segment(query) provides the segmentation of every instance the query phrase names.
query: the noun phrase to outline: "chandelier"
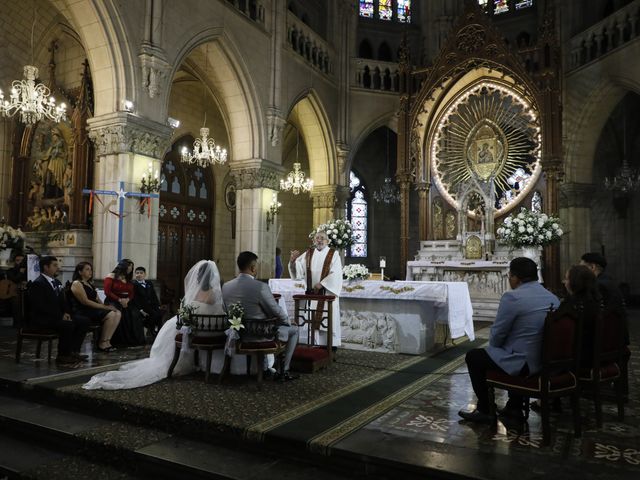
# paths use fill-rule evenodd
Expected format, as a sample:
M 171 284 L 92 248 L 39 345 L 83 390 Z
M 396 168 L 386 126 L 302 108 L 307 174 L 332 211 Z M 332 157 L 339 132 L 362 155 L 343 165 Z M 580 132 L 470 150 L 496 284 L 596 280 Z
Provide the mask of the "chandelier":
M 623 163 L 622 167 L 618 168 L 613 178 L 605 177 L 604 181 L 604 185 L 606 189 L 620 195 L 626 195 L 640 189 L 640 172 L 636 169 L 630 167 L 627 159 L 626 124 L 627 120 L 625 107 L 623 115 Z
M 58 105 L 52 96 L 49 88 L 41 83 L 35 84 L 39 74 L 38 68 L 33 65 L 24 65 L 23 70 L 23 80 L 13 80 L 8 101 L 4 97 L 3 93 L 0 89 L 0 114 L 6 117 L 10 117 L 20 113 L 20 119 L 22 123 L 32 125 L 44 119 L 50 119 L 58 123 L 65 118 L 66 110 L 66 105 L 62 103 Z M 33 64 L 33 39 L 36 20 L 35 2 L 33 8 L 33 20 L 31 36 L 31 55 Z
M 374 200 L 379 203 L 390 204 L 396 203 L 400 201 L 400 193 L 392 178 L 389 174 L 389 129 L 387 129 L 386 156 L 386 174 L 383 185 L 378 190 L 373 193 Z
M 186 146 L 182 148 L 181 155 L 181 159 L 183 163 L 192 164 L 196 164 L 201 167 L 205 168 L 212 164 L 224 164 L 227 159 L 227 150 L 215 144 L 214 138 L 209 138 L 209 128 L 203 127 L 199 129 L 201 138 L 195 139 L 193 146 L 193 153 L 189 152 Z M 205 123 L 206 121 L 206 112 L 205 114 Z
M 298 195 L 301 191 L 310 192 L 313 188 L 314 181 L 310 178 L 305 178 L 304 172 L 300 170 L 301 165 L 298 161 L 299 137 L 299 131 L 297 131 L 296 150 L 296 161 L 293 165 L 293 171 L 290 171 L 286 179 L 281 179 L 280 184 L 280 189 L 284 191 L 291 191 L 294 195 Z

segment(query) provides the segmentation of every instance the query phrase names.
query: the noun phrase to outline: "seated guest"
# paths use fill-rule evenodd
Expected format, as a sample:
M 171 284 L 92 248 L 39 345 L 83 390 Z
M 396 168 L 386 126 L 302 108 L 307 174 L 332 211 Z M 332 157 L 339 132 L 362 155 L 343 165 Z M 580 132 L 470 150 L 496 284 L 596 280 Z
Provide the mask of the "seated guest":
M 14 260 L 14 264 L 11 268 L 6 271 L 6 277 L 13 282 L 18 286 L 27 281 L 27 270 L 26 259 L 25 255 L 20 252 L 15 254 Z
M 91 262 L 80 262 L 75 268 L 73 275 L 73 282 L 71 285 L 71 297 L 70 299 L 72 314 L 87 317 L 91 323 L 95 324 L 102 325 L 100 338 L 97 350 L 103 352 L 111 352 L 116 349 L 111 345 L 110 340 L 120 321 L 121 317 L 121 313 L 115 306 L 103 304 L 98 297 L 97 292 L 92 283 L 93 273 Z
M 111 339 L 111 344 L 127 346 L 144 345 L 145 343 L 144 329 L 142 323 L 137 315 L 133 315 L 129 303 L 135 296 L 134 286 L 127 278 L 132 268 L 129 261 L 121 260 L 113 271 L 104 280 L 105 305 L 114 305 L 122 314 L 120 322 Z
M 140 266 L 135 268 L 135 280 L 133 281 L 135 293 L 134 299 L 132 301 L 134 308 L 138 310 L 143 319 L 143 325 L 147 328 L 151 335 L 155 336 L 162 326 L 162 320 L 164 313 L 160 306 L 160 303 L 154 288 L 152 282 L 146 279 L 146 269 Z
M 59 270 L 58 259 L 53 256 L 42 256 L 39 262 L 41 274 L 37 279 L 30 283 L 28 291 L 29 327 L 50 329 L 55 330 L 59 333 L 58 352 L 56 363 L 68 366 L 76 366 L 78 361 L 87 358 L 79 353 L 89 325 L 89 320 L 83 316 L 72 317 L 67 310 L 67 303 L 64 296 L 64 290 L 61 282 L 55 278 Z
M 558 307 L 559 299 L 543 287 L 537 280 L 537 266 L 530 258 L 519 257 L 510 262 L 509 283 L 512 290 L 504 293 L 500 301 L 495 321 L 491 328 L 489 346 L 483 349 L 474 349 L 469 351 L 465 357 L 473 389 L 477 397 L 476 409 L 472 411 L 459 410 L 459 415 L 465 420 L 489 424 L 495 420 L 491 414 L 485 373 L 490 370 L 502 370 L 510 376 L 536 374 L 541 369 L 541 346 L 545 319 L 550 307 Z M 523 398 L 510 392 L 507 404 L 501 413 L 508 416 L 523 418 Z
M 290 364 L 298 339 L 298 328 L 290 324 L 287 314 L 283 310 L 276 302 L 268 285 L 256 279 L 258 257 L 252 252 L 246 251 L 240 253 L 237 259 L 238 268 L 240 272 L 236 278 L 224 284 L 222 288 L 222 294 L 225 305 L 239 302 L 243 307 L 245 317 L 249 319 L 265 319 L 277 317 L 279 321 L 278 334 L 279 341 L 287 342 L 285 354 L 283 371 L 278 373 L 279 380 L 288 381 L 298 377 L 289 373 Z

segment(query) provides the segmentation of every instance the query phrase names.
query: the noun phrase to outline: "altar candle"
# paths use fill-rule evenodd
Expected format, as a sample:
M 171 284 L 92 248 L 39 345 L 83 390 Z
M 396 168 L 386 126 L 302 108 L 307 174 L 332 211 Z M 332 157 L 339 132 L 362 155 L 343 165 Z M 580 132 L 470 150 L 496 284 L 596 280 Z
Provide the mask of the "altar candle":
M 380 268 L 385 268 L 386 266 L 386 258 L 384 257 L 380 257 L 380 262 L 379 264 Z

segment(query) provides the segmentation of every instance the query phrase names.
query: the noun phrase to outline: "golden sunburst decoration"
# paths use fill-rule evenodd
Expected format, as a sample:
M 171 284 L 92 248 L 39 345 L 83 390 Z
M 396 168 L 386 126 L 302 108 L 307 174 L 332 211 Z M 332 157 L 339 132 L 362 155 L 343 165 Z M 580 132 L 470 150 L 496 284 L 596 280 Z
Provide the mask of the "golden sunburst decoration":
M 506 212 L 515 206 L 534 185 L 540 173 L 541 134 L 538 116 L 531 102 L 514 90 L 495 82 L 485 80 L 480 82 L 454 99 L 441 116 L 431 146 L 432 169 L 437 187 L 450 204 L 458 210 L 459 206 L 457 195 L 459 188 L 473 176 L 482 183 L 493 179 L 495 189 L 495 206 L 498 213 Z

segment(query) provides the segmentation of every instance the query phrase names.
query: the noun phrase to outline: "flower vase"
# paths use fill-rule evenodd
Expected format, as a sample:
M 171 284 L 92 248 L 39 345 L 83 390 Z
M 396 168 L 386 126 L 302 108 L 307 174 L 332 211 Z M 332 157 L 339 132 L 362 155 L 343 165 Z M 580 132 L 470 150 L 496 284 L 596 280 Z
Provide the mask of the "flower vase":
M 5 249 L 0 249 L 0 265 L 4 266 L 8 266 L 9 265 L 9 261 L 11 257 L 12 249 L 10 248 L 3 248 Z
M 522 256 L 528 258 L 529 258 L 535 262 L 537 266 L 538 279 L 539 283 L 544 283 L 543 278 L 541 274 L 541 254 L 542 246 L 522 246 Z

